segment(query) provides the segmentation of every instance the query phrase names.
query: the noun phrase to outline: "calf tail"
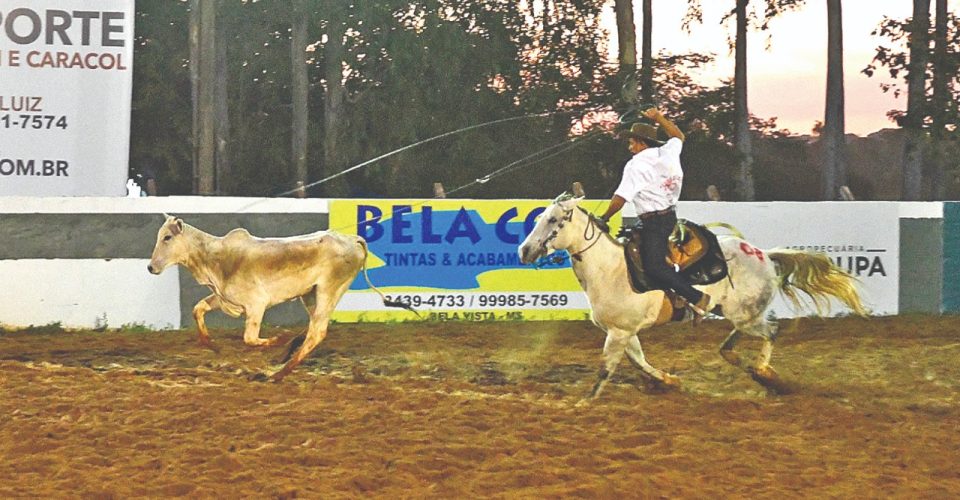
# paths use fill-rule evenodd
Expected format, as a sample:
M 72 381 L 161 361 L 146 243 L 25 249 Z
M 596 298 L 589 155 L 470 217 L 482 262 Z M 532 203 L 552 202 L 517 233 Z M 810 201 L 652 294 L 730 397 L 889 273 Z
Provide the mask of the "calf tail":
M 834 297 L 845 304 L 858 315 L 866 316 L 867 312 L 861 301 L 856 285 L 856 278 L 834 264 L 825 254 L 785 249 L 774 249 L 766 253 L 777 265 L 780 291 L 799 308 L 801 304 L 795 290 L 800 290 L 812 299 L 819 315 L 823 308 L 829 309 L 828 297 Z
M 382 299 L 384 306 L 406 309 L 416 314 L 418 318 L 423 318 L 411 305 L 399 301 L 389 300 L 384 293 L 374 286 L 369 277 L 367 270 L 366 263 L 369 252 L 366 242 L 363 238 L 358 237 L 358 243 L 364 251 L 361 270 L 369 287 L 377 293 Z

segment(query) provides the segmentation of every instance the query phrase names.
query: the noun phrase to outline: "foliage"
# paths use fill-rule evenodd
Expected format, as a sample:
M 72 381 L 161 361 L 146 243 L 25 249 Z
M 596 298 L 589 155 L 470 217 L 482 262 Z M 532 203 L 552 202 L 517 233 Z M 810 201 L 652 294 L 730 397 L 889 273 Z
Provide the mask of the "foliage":
M 335 172 L 421 140 L 464 127 L 523 114 L 577 110 L 599 104 L 593 91 L 606 76 L 601 67 L 606 37 L 598 25 L 603 1 L 547 2 L 547 11 L 508 0 L 339 2 L 311 0 L 310 37 L 314 42 L 305 58 L 310 67 L 310 149 L 311 178 L 321 171 L 323 154 L 324 101 L 331 86 L 324 75 L 326 66 L 343 67 L 343 86 L 349 94 L 340 127 Z M 290 140 L 290 2 L 286 0 L 233 1 L 221 2 L 217 21 L 227 40 L 232 177 L 223 183 L 226 194 L 272 196 L 291 187 Z M 186 2 L 138 2 L 137 75 L 134 92 L 134 133 L 131 156 L 134 167 L 155 163 L 163 194 L 189 194 L 191 187 L 191 110 L 187 34 L 190 13 Z M 350 196 L 425 196 L 435 181 L 457 187 L 566 137 L 571 113 L 474 130 L 392 156 L 346 177 Z M 541 186 L 536 177 L 523 169 L 510 182 L 491 182 L 481 191 L 463 193 L 472 196 L 533 196 L 525 186 Z M 328 37 L 338 26 L 344 34 L 344 52 L 339 60 L 327 60 Z M 320 188 L 309 191 L 310 196 L 324 193 Z M 571 155 L 553 161 L 573 162 Z
M 331 183 L 308 188 L 308 196 L 399 197 L 428 198 L 434 182 L 441 182 L 451 196 L 479 198 L 551 198 L 579 179 L 591 197 L 611 196 L 630 153 L 612 133 L 619 124 L 637 119 L 636 110 L 621 109 L 616 67 L 605 62 L 607 34 L 599 24 L 604 0 L 516 2 L 512 0 L 377 0 L 373 1 L 307 0 L 309 47 L 303 59 L 309 68 L 309 178 L 314 181 L 380 156 L 389 155 L 340 178 L 342 190 Z M 224 195 L 273 196 L 293 188 L 294 174 L 291 159 L 291 0 L 220 0 L 217 23 L 226 41 L 231 174 L 219 187 Z M 192 193 L 192 110 L 188 46 L 189 1 L 137 3 L 131 170 L 137 173 L 149 167 L 157 177 L 161 195 Z M 658 104 L 688 134 L 683 155 L 685 171 L 684 199 L 699 199 L 710 183 L 731 194 L 738 155 L 733 146 L 733 86 L 727 81 L 714 88 L 697 83 L 691 75 L 713 59 L 711 55 L 661 53 L 654 59 Z M 770 155 L 758 176 L 758 199 L 777 199 L 783 187 L 763 176 L 782 176 L 790 164 Z M 324 139 L 329 99 L 337 84 L 345 91 L 345 100 L 336 120 L 338 140 L 332 147 Z M 749 117 L 754 136 L 775 141 L 787 135 L 772 119 Z M 802 3 L 788 0 L 764 0 L 757 21 Z M 330 36 L 342 32 L 342 53 L 331 57 Z M 412 144 L 465 128 L 470 129 L 408 149 Z M 340 68 L 341 82 L 327 81 L 329 67 Z M 489 182 L 476 182 L 495 172 Z
M 879 83 L 883 92 L 891 92 L 898 98 L 905 90 L 905 79 L 908 71 L 909 55 L 908 48 L 912 26 L 912 19 L 908 18 L 903 20 L 885 17 L 871 34 L 883 38 L 882 44 L 877 46 L 874 57 L 861 72 L 870 77 L 875 76 L 882 68 L 893 81 Z M 954 128 L 960 125 L 960 83 L 956 76 L 960 70 L 960 17 L 950 12 L 947 24 L 947 56 L 942 66 L 937 66 L 937 62 L 932 57 L 927 68 L 928 95 L 932 97 L 933 72 L 940 71 L 947 75 L 954 75 L 948 80 L 949 100 L 946 118 L 948 123 L 952 123 Z M 889 110 L 888 117 L 899 124 L 905 116 L 905 110 Z M 928 98 L 924 113 L 926 123 L 930 123 L 933 114 L 932 101 Z M 929 29 L 930 52 L 933 53 L 934 33 L 932 25 Z

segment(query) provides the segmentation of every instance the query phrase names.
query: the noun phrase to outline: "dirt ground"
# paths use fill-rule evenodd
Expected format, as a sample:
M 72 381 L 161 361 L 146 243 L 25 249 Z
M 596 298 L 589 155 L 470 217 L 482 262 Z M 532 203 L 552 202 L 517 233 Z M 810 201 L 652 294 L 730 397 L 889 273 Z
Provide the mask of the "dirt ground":
M 250 374 L 274 370 L 284 348 L 246 348 L 238 331 L 214 331 L 220 354 L 196 346 L 193 330 L 166 332 L 46 332 L 41 329 L 0 334 L 0 497 L 77 498 L 175 497 L 280 498 L 414 497 L 765 498 L 823 497 L 950 498 L 960 497 L 960 317 L 783 320 L 773 364 L 794 389 L 791 394 L 771 395 L 715 352 L 729 325 L 720 321 L 655 329 L 640 336 L 649 361 L 682 377 L 683 389 L 664 393 L 644 388 L 638 370 L 625 361 L 600 399 L 587 407 L 574 406 L 593 385 L 601 361 L 602 332 L 587 322 L 451 323 L 334 326 L 318 352 L 281 384 L 250 382 Z M 740 352 L 753 356 L 760 343 L 746 339 Z M 274 329 L 267 333 L 291 337 L 298 331 Z

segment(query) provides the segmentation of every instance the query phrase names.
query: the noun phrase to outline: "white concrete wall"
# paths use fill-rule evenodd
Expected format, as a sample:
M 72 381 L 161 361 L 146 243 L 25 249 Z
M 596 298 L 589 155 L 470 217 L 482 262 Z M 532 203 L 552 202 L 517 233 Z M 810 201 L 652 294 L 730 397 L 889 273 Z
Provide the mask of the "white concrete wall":
M 179 269 L 171 268 L 159 277 L 146 272 L 147 259 L 23 259 L 19 260 L 0 260 L 0 324 L 11 326 L 42 325 L 59 322 L 65 327 L 86 328 L 101 326 L 143 325 L 153 328 L 181 328 Z M 773 203 L 681 202 L 678 215 L 702 223 L 719 221 L 731 223 L 743 232 L 750 242 L 761 248 L 780 246 L 847 245 L 852 248 L 837 250 L 832 256 L 845 262 L 852 257 L 883 258 L 884 275 L 863 273 L 859 276 L 867 301 L 876 314 L 894 314 L 898 313 L 899 245 L 898 218 L 943 218 L 943 203 L 855 202 Z M 0 225 L 4 214 L 118 213 L 327 213 L 329 201 L 316 199 L 196 197 L 90 198 L 32 198 L 0 197 Z M 781 317 L 792 316 L 781 303 L 776 308 Z M 628 206 L 625 216 L 633 216 Z
M 141 325 L 156 329 L 180 328 L 180 290 L 178 268 L 170 268 L 158 277 L 145 271 L 150 259 L 27 259 L 23 260 L 0 260 L 0 324 L 12 327 L 39 326 L 60 322 L 64 328 L 92 328 L 100 326 L 115 328 L 127 325 Z

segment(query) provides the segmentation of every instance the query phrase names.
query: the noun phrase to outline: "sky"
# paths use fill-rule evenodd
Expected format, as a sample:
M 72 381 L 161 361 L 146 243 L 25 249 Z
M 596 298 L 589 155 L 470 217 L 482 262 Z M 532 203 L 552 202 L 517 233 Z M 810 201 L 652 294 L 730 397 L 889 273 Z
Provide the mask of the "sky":
M 817 120 L 823 121 L 825 100 L 827 25 L 826 4 L 825 0 L 809 0 L 800 10 L 784 14 L 772 21 L 770 33 L 751 31 L 748 37 L 748 105 L 751 113 L 762 118 L 777 117 L 777 125 L 796 134 L 809 134 Z M 895 127 L 886 117 L 887 110 L 906 108 L 906 97 L 898 99 L 880 89 L 880 82 L 891 81 L 883 70 L 870 79 L 860 71 L 872 61 L 875 49 L 885 41 L 871 33 L 885 16 L 901 19 L 912 15 L 912 3 L 908 0 L 845 0 L 843 4 L 843 29 L 846 132 L 863 136 L 881 129 Z M 716 62 L 705 69 L 697 78 L 700 83 L 712 86 L 719 84 L 721 79 L 733 78 L 734 60 L 726 39 L 733 34 L 733 21 L 721 26 L 720 20 L 733 6 L 734 0 L 702 0 L 704 21 L 689 34 L 680 27 L 688 3 L 684 0 L 653 0 L 653 54 L 665 49 L 669 53 L 710 52 L 715 54 Z M 603 23 L 611 33 L 611 59 L 617 60 L 616 28 L 613 2 L 609 2 Z M 634 14 L 637 25 L 638 57 L 640 49 L 642 4 L 640 0 L 634 0 Z

